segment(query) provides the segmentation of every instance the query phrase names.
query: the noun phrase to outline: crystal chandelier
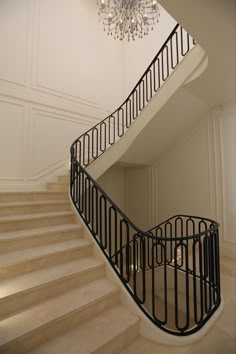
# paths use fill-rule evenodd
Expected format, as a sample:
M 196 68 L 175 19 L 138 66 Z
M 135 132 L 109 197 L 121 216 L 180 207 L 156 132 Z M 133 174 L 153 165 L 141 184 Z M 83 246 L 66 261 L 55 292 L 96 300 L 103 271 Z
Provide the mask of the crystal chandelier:
M 159 6 L 157 0 L 97 0 L 99 7 L 99 11 L 98 13 L 100 21 L 103 23 L 104 30 L 107 34 L 112 36 L 116 39 L 122 40 L 126 37 L 130 42 L 130 39 L 135 40 L 135 38 L 142 38 L 148 34 L 150 30 L 152 30 L 155 23 L 159 22 L 160 13 Z

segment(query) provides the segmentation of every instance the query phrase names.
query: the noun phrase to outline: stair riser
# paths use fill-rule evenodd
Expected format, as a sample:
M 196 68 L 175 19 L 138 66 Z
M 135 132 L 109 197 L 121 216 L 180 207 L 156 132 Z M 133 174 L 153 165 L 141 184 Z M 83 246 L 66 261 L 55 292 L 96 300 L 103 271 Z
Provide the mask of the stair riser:
M 69 231 L 59 232 L 53 233 L 46 235 L 34 236 L 25 238 L 21 238 L 7 241 L 1 241 L 0 239 L 0 254 L 17 251 L 25 249 L 34 247 L 38 247 L 60 242 L 72 240 L 76 240 L 82 236 L 83 229 L 77 229 L 79 230 Z
M 67 176 L 58 176 L 58 181 L 64 183 L 68 183 L 69 185 L 70 180 L 70 176 L 69 175 Z
M 0 354 L 25 354 L 28 352 L 41 345 L 46 341 L 60 335 L 64 334 L 65 332 L 73 329 L 81 323 L 88 320 L 92 317 L 97 315 L 107 309 L 117 304 L 119 300 L 119 292 L 115 292 L 103 298 L 98 300 L 83 308 L 77 311 L 74 311 L 58 319 L 51 322 L 44 326 L 32 331 L 21 337 L 0 347 Z
M 4 280 L 12 277 L 38 270 L 55 265 L 60 264 L 71 261 L 76 260 L 82 257 L 89 256 L 92 254 L 92 245 L 86 245 L 86 246 L 58 252 L 51 254 L 45 255 L 38 258 L 33 259 L 25 261 L 12 265 L 0 268 L 0 280 Z
M 60 191 L 68 191 L 69 189 L 69 184 L 67 183 L 49 183 L 47 186 L 47 190 Z
M 139 331 L 139 322 L 137 321 L 136 323 L 130 326 L 124 330 L 124 331 L 107 342 L 102 346 L 93 352 L 93 354 L 115 354 L 120 353 L 120 351 L 133 342 L 138 335 Z
M 45 192 L 46 193 L 33 193 L 35 192 L 29 193 L 20 193 L 22 192 L 16 193 L 0 193 L 0 203 L 9 202 L 15 202 L 34 201 L 42 201 L 57 200 L 61 200 L 68 199 L 68 191 L 61 193 L 62 192 L 56 193 Z
M 32 288 L 26 292 L 23 292 L 4 298 L 0 301 L 0 321 L 8 317 L 26 309 L 29 307 L 47 300 L 48 299 L 58 295 L 62 294 L 67 291 L 71 290 L 95 280 L 102 278 L 105 274 L 105 269 L 103 264 L 102 266 L 96 267 L 90 269 L 86 272 L 80 274 L 80 273 L 65 277 L 47 284 L 44 284 L 36 288 Z
M 58 204 L 46 205 L 48 204 L 40 205 L 25 206 L 11 207 L 1 207 L 0 210 L 0 214 L 2 217 L 5 216 L 21 215 L 26 214 L 42 213 L 51 212 L 57 212 L 70 211 L 71 209 L 69 202 L 68 201 L 63 204 Z
M 50 226 L 60 225 L 62 224 L 73 223 L 74 221 L 74 217 L 73 215 L 69 216 L 59 216 L 47 217 L 43 217 L 39 219 L 25 220 L 19 220 L 8 222 L 1 222 L 0 225 L 0 231 L 3 232 L 7 232 L 19 230 L 24 230 L 29 229 L 40 228 Z M 1 232 L 0 235 L 1 237 Z

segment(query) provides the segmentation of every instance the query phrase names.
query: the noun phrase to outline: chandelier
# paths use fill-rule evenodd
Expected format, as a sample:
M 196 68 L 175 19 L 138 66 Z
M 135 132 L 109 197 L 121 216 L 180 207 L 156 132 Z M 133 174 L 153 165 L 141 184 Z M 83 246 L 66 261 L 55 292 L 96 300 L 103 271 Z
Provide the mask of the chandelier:
M 99 7 L 99 11 L 98 13 L 100 22 L 102 22 L 104 29 L 107 33 L 107 34 L 112 36 L 116 39 L 122 40 L 126 38 L 128 39 L 128 41 L 148 35 L 149 31 L 153 29 L 154 24 L 159 22 L 160 12 L 158 2 L 157 0 L 97 0 Z

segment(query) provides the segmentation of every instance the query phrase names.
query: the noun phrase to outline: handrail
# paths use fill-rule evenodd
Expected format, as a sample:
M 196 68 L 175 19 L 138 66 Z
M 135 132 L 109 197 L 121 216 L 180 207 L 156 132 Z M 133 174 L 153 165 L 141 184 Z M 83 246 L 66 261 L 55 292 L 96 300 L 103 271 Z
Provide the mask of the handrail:
M 76 139 L 71 146 L 71 165 L 70 188 L 71 198 L 79 214 L 102 251 L 126 288 L 136 303 L 149 319 L 165 332 L 176 335 L 189 335 L 200 329 L 208 320 L 220 305 L 219 245 L 218 223 L 206 218 L 184 215 L 177 215 L 167 220 L 145 232 L 138 228 L 112 200 L 96 181 L 87 173 L 86 168 L 122 137 L 133 123 L 138 116 L 185 56 L 196 43 L 182 27 L 177 24 L 128 97 L 114 112 Z M 171 290 L 168 291 L 168 285 L 174 289 L 174 297 L 171 301 Z M 168 307 L 170 303 L 174 302 L 174 310 Z M 180 296 L 184 296 L 184 303 L 179 301 Z M 191 296 L 193 304 L 189 305 Z M 163 314 L 161 308 L 165 309 Z
M 215 231 L 219 228 L 220 224 L 208 218 L 196 217 L 198 216 L 179 215 L 175 215 L 150 229 L 146 231 L 143 231 L 139 230 L 139 232 L 141 232 L 148 236 L 149 238 L 161 241 L 165 240 L 170 241 L 177 241 L 177 240 L 181 241 L 190 240 L 194 238 L 199 238 L 210 232 Z M 198 233 L 186 236 L 185 237 L 176 235 L 175 237 L 171 237 L 171 236 L 165 234 L 164 237 L 159 237 L 156 235 L 154 235 L 154 229 L 157 234 L 157 230 L 161 230 L 161 227 L 165 225 L 171 221 L 176 219 L 183 218 L 189 218 L 187 219 L 192 220 L 193 218 L 196 220 L 200 220 L 200 222 L 204 222 L 206 221 L 211 225 L 208 229 Z M 124 249 L 128 245 L 124 245 L 122 249 Z M 127 216 L 126 215 L 127 220 L 129 220 Z M 102 190 L 101 188 L 100 186 L 100 190 Z M 104 191 L 102 192 L 106 194 Z M 134 224 L 130 221 L 130 223 Z M 131 239 L 130 244 L 132 241 Z M 109 197 L 108 198 L 111 200 Z
M 124 135 L 126 128 L 128 129 L 129 127 L 145 106 L 144 101 L 150 102 L 149 101 L 160 88 L 162 83 L 165 82 L 171 73 L 179 63 L 181 58 L 183 58 L 196 43 L 196 42 L 193 38 L 190 44 L 190 35 L 177 23 L 168 37 L 154 58 L 124 102 L 112 113 L 77 138 L 72 144 L 71 149 L 77 144 L 80 143 L 83 137 L 88 136 L 89 140 L 93 140 L 93 132 L 97 130 L 97 127 L 101 127 L 104 123 L 108 126 L 109 134 L 113 134 L 114 141 L 109 143 L 111 147 L 120 137 Z M 140 101 L 138 107 L 133 107 L 136 111 L 135 114 L 132 110 L 133 115 L 132 119 L 130 118 L 127 125 L 127 105 L 131 98 L 134 105 L 134 94 L 136 94 L 136 102 L 138 99 L 137 94 L 141 102 L 140 97 L 142 94 L 142 107 L 140 107 Z M 107 150 L 107 148 L 101 149 L 95 157 L 92 153 L 91 156 L 87 156 L 88 162 L 85 162 L 84 156 L 80 160 L 84 166 L 88 166 Z M 119 134 L 119 129 L 120 119 L 119 114 L 122 110 L 123 119 L 122 134 Z M 144 78 L 147 86 L 148 76 L 151 72 L 150 76 L 149 85 L 155 87 L 146 87 L 146 95 L 144 95 Z M 116 132 L 110 130 L 114 127 L 111 120 L 116 117 Z M 126 126 L 124 126 L 124 114 L 123 107 L 126 107 Z M 83 148 L 89 153 L 89 143 L 85 142 L 86 147 Z M 184 39 L 183 39 L 185 35 L 186 49 L 183 43 Z M 168 63 L 166 64 L 164 58 L 165 54 Z M 139 86 L 143 83 L 143 89 Z M 129 103 L 130 107 L 129 108 L 131 112 L 131 103 Z M 156 88 L 156 81 L 158 81 L 158 85 Z M 173 42 L 176 37 L 176 44 Z M 158 68 L 154 67 L 158 64 Z M 165 78 L 165 73 L 167 74 Z
M 177 25 L 175 26 L 170 34 L 152 61 L 139 80 L 130 93 L 127 99 L 113 112 L 107 117 L 105 118 L 94 126 L 86 131 L 86 133 L 87 133 L 97 126 L 101 124 L 101 122 L 105 122 L 108 118 L 114 114 L 125 104 L 127 100 L 132 94 L 138 86 L 139 84 L 145 76 L 150 69 L 151 67 L 165 47 L 169 40 L 173 35 L 175 33 L 179 26 L 179 24 L 175 24 Z M 83 133 L 81 136 L 74 141 L 72 145 L 76 143 L 79 139 L 80 137 L 84 135 Z
M 189 220 L 193 219 L 194 218 L 196 220 L 200 220 L 200 222 L 208 222 L 210 226 L 207 230 L 186 236 L 178 236 L 178 235 L 173 238 L 169 236 L 164 237 L 166 238 L 170 241 L 179 240 L 189 240 L 195 237 L 199 238 L 210 232 L 215 231 L 219 228 L 220 224 L 208 218 L 195 216 L 183 215 L 184 214 L 180 215 L 176 215 L 168 219 L 157 225 L 146 231 L 146 234 L 147 232 L 149 236 L 151 236 L 159 230 L 165 225 L 170 222 L 174 219 L 177 219 L 181 217 L 189 218 Z M 159 238 L 156 234 L 155 239 L 159 239 Z

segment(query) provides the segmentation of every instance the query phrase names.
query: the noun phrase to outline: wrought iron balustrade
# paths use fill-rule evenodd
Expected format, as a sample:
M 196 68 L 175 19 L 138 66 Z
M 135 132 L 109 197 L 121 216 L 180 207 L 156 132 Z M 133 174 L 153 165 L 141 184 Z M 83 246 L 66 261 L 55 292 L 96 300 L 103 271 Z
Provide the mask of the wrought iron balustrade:
M 113 113 L 75 140 L 71 147 L 71 169 L 70 192 L 73 203 L 84 222 L 118 276 L 136 303 L 151 321 L 168 333 L 178 335 L 187 335 L 195 332 L 203 326 L 216 310 L 220 303 L 219 239 L 218 229 L 219 225 L 212 220 L 191 216 L 176 216 L 146 232 L 137 228 L 88 173 L 86 168 L 124 135 L 137 117 L 184 57 L 196 43 L 191 37 L 180 25 L 176 25 L 166 41 L 124 103 Z

